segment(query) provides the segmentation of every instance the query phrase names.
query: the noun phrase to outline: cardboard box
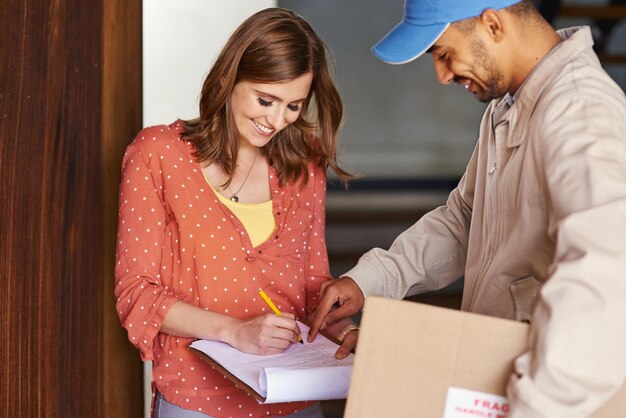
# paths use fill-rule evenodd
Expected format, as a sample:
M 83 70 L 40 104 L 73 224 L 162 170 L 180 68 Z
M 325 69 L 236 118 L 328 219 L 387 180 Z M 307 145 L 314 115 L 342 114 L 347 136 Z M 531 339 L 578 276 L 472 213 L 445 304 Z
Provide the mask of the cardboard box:
M 523 323 L 416 303 L 369 296 L 366 301 L 350 388 L 344 416 L 348 418 L 388 417 L 401 418 L 477 417 L 496 418 L 507 416 L 508 406 L 505 396 L 506 386 L 513 369 L 513 360 L 524 351 L 527 344 L 529 326 Z M 606 404 L 591 417 L 595 418 L 626 418 L 626 385 Z

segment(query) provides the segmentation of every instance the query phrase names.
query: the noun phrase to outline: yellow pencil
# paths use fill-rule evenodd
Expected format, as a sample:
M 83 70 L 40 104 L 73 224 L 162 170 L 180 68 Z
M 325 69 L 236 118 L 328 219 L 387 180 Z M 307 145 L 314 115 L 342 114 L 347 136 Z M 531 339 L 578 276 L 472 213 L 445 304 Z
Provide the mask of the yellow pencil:
M 259 293 L 260 295 L 268 305 L 275 314 L 279 316 L 283 316 L 282 314 L 276 306 L 271 300 L 265 293 L 262 289 L 259 289 Z M 304 344 L 302 339 L 300 335 L 298 335 L 298 341 L 302 344 Z

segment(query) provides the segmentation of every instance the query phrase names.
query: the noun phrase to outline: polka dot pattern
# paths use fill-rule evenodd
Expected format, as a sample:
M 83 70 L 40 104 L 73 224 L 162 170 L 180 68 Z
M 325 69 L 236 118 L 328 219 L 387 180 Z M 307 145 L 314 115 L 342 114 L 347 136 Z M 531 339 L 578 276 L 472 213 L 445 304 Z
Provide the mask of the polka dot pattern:
M 128 147 L 124 156 L 120 189 L 115 278 L 116 308 L 130 341 L 140 350 L 142 360 L 153 360 L 153 379 L 156 387 L 168 401 L 187 409 L 201 411 L 217 417 L 288 415 L 306 407 L 307 403 L 261 405 L 188 350 L 191 340 L 158 333 L 165 315 L 175 301 L 182 300 L 206 309 L 240 318 L 249 318 L 266 312 L 267 308 L 258 295 L 258 289 L 263 288 L 283 312 L 291 312 L 302 318 L 316 306 L 321 282 L 330 279 L 325 240 L 325 215 L 326 177 L 323 169 L 309 165 L 309 182 L 281 186 L 272 167 L 269 179 L 276 228 L 268 240 L 255 247 L 239 219 L 220 202 L 202 175 L 201 168 L 193 156 L 194 146 L 180 139 L 181 122 L 143 129 Z

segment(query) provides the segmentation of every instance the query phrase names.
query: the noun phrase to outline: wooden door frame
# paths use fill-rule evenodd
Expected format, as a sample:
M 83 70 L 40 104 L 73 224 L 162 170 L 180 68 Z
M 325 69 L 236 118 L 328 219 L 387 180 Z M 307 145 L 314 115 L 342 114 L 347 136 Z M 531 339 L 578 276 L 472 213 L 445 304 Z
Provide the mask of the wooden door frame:
M 2 344 L 0 351 L 0 417 L 142 417 L 142 364 L 137 351 L 128 342 L 115 313 L 113 290 L 113 276 L 118 187 L 122 152 L 142 125 L 141 56 L 141 1 L 95 0 L 88 2 L 61 0 L 53 2 L 0 0 L 0 166 L 0 333 Z

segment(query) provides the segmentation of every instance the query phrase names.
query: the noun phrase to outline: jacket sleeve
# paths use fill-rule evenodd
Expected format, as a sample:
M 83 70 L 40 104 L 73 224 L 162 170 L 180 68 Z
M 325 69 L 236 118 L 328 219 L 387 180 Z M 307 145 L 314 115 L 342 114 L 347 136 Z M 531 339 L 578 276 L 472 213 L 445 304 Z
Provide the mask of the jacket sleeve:
M 572 418 L 589 416 L 623 385 L 626 377 L 626 267 L 626 121 L 624 101 L 614 106 L 579 98 L 547 115 L 539 151 L 543 157 L 545 177 L 552 209 L 550 232 L 555 238 L 556 248 L 551 274 L 543 288 L 532 320 L 530 350 L 515 361 L 517 376 L 512 377 L 508 390 L 513 403 L 512 418 L 531 417 Z
M 151 360 L 154 356 L 152 348 L 154 340 L 162 324 L 165 315 L 173 303 L 180 299 L 165 289 L 161 282 L 161 253 L 167 216 L 162 196 L 163 188 L 160 183 L 159 170 L 149 166 L 150 157 L 142 153 L 137 143 L 139 136 L 134 143 L 128 146 L 123 161 L 120 191 L 115 277 L 116 309 L 123 327 L 127 330 L 129 339 L 139 350 L 143 360 Z
M 313 196 L 313 222 L 309 236 L 307 252 L 308 255 L 306 267 L 307 271 L 306 278 L 306 310 L 308 316 L 319 302 L 319 291 L 322 282 L 332 279 L 330 272 L 326 243 L 325 228 L 326 194 L 326 176 L 324 172 L 321 168 L 310 168 L 310 174 L 309 182 L 312 182 Z
M 388 250 L 375 248 L 364 254 L 354 268 L 342 275 L 352 278 L 359 286 L 365 296 L 376 295 L 400 299 L 408 295 L 416 294 L 445 287 L 463 276 L 465 267 L 476 170 L 478 150 L 477 146 L 464 175 L 457 186 L 450 194 L 445 205 L 426 214 L 412 226 L 397 237 Z

